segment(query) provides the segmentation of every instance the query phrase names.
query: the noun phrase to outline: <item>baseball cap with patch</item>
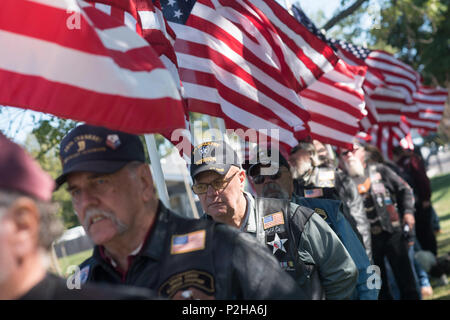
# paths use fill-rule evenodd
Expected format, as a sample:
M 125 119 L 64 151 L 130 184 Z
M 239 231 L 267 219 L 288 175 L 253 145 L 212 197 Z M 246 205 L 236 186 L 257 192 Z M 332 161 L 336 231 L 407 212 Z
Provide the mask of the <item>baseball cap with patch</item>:
M 192 179 L 201 172 L 210 171 L 214 171 L 224 176 L 233 165 L 237 167 L 241 168 L 241 163 L 239 157 L 232 147 L 223 141 L 208 141 L 210 142 L 205 142 L 195 147 L 192 152 L 190 172 Z
M 64 172 L 56 179 L 57 187 L 59 187 L 66 182 L 67 176 L 70 173 L 83 171 L 99 173 L 113 173 L 119 170 L 128 163 L 134 161 L 145 162 L 145 155 L 143 146 L 141 141 L 137 135 L 130 134 L 119 131 L 96 126 L 83 124 L 72 129 L 63 139 L 60 146 L 60 158 Z

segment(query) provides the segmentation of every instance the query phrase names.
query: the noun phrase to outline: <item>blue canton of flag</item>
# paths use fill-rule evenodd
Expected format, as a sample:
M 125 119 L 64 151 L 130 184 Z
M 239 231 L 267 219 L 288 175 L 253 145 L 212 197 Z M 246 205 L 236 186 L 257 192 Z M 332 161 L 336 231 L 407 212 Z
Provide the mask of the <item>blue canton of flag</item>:
M 343 40 L 330 39 L 330 42 L 338 45 L 343 49 L 351 53 L 356 57 L 362 60 L 365 60 L 370 53 L 372 51 L 368 49 L 360 46 L 354 45 L 350 43 Z
M 189 16 L 191 11 L 195 4 L 196 0 L 186 0 L 182 1 L 172 0 L 160 0 L 160 2 L 164 17 L 169 21 L 174 23 L 185 24 Z
M 268 217 L 264 217 L 264 223 L 272 222 L 273 221 L 273 217 L 271 216 L 266 216 Z
M 174 245 L 186 244 L 188 241 L 188 236 L 186 235 L 184 236 L 182 236 L 174 237 L 173 242 Z
M 303 11 L 303 10 L 294 5 L 292 7 L 292 11 L 296 20 L 303 24 L 308 30 L 330 46 L 335 51 L 337 51 L 337 49 L 334 45 L 325 35 L 322 31 L 317 28 L 314 24 L 306 15 Z

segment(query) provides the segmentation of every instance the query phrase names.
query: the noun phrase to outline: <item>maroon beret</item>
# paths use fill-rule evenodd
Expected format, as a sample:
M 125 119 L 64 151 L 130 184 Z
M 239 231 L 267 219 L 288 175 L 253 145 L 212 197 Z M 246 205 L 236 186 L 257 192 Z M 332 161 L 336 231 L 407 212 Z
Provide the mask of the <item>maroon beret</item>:
M 0 133 L 0 189 L 8 191 L 18 191 L 38 199 L 46 201 L 50 200 L 55 185 L 54 181 L 49 174 L 42 170 L 40 166 L 31 156 L 26 153 L 24 149 L 10 140 Z

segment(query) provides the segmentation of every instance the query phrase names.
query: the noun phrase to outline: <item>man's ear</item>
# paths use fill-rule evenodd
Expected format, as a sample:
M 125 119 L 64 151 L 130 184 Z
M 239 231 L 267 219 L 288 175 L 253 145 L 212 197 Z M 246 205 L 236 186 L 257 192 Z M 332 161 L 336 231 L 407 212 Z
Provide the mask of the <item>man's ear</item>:
M 148 164 L 144 164 L 139 167 L 138 171 L 138 175 L 144 201 L 148 201 L 155 197 L 155 189 L 149 165 Z
M 9 213 L 15 229 L 13 245 L 15 253 L 19 257 L 25 256 L 31 252 L 35 251 L 38 246 L 39 242 L 40 215 L 36 203 L 33 199 L 26 197 L 20 197 L 12 204 L 10 213 Z

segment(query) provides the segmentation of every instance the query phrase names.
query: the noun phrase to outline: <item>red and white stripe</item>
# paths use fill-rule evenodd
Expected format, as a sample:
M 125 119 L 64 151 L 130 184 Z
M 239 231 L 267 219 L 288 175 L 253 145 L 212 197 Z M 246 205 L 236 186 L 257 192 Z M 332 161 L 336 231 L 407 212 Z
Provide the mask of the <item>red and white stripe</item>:
M 182 91 L 178 70 L 177 60 L 173 45 L 174 45 L 176 36 L 164 18 L 159 0 L 151 1 L 153 0 L 88 0 L 98 9 L 109 15 L 113 16 L 145 39 L 155 50 L 161 60 L 172 75 L 181 93 Z M 186 103 L 183 102 L 184 107 L 185 127 L 164 137 L 171 142 L 178 148 L 180 154 L 186 161 L 190 161 L 190 156 L 192 148 L 192 144 L 190 130 L 189 116 Z
M 273 129 L 277 129 L 279 141 L 291 147 L 297 144 L 297 140 L 310 133 L 307 124 L 309 114 L 302 105 L 297 93 L 316 80 L 325 72 L 332 70 L 337 58 L 330 47 L 310 33 L 283 8 L 274 1 L 264 0 L 242 0 L 232 1 L 198 0 L 195 5 L 185 25 L 168 22 L 176 34 L 175 49 L 178 59 L 181 80 L 183 84 L 185 97 L 189 99 L 188 104 L 189 110 L 223 118 L 228 129 L 251 129 L 261 130 L 269 129 L 269 137 Z
M 339 60 L 334 69 L 323 76 L 300 93 L 301 101 L 311 114 L 311 119 L 309 123 L 312 138 L 328 144 L 350 149 L 352 148 L 355 135 L 358 133 L 360 127 L 359 122 L 365 115 L 364 111 L 365 107 L 364 94 L 362 87 L 367 67 L 359 66 L 349 66 L 343 60 Z
M 153 0 L 86 0 L 92 3 L 96 8 L 117 19 L 144 38 L 152 47 L 156 52 L 166 67 L 171 73 L 178 85 L 179 77 L 177 67 L 177 60 L 173 45 L 175 41 L 175 34 L 169 26 L 162 13 L 159 0 L 151 1 Z
M 420 83 L 420 74 L 410 66 L 394 57 L 394 56 L 384 51 L 378 50 L 374 50 L 366 57 L 365 62 L 369 67 L 383 75 L 384 79 L 384 86 L 392 90 L 403 93 L 407 103 L 412 103 L 413 101 L 412 97 L 414 92 L 416 92 Z
M 50 113 L 59 117 L 68 118 L 137 134 L 158 132 L 167 133 L 184 125 L 182 103 L 176 85 L 169 73 L 147 42 L 123 25 L 84 2 L 72 0 L 61 1 L 55 0 L 3 0 L 1 4 L 0 21 L 0 103 Z M 69 26 L 76 26 L 72 30 Z
M 350 52 L 341 48 L 338 43 L 334 43 L 338 50 L 337 53 L 340 58 L 345 61 L 348 65 L 355 66 L 366 66 L 367 70 L 365 78 L 363 84 L 363 89 L 368 95 L 372 94 L 375 89 L 380 86 L 384 84 L 384 76 L 378 71 L 366 64 L 364 60 L 358 58 Z
M 444 112 L 446 102 L 448 98 L 448 90 L 439 87 L 435 88 L 431 87 L 422 86 L 414 93 L 413 98 L 417 108 L 411 112 L 405 113 L 407 119 L 413 128 L 418 128 L 430 131 L 436 131 Z

